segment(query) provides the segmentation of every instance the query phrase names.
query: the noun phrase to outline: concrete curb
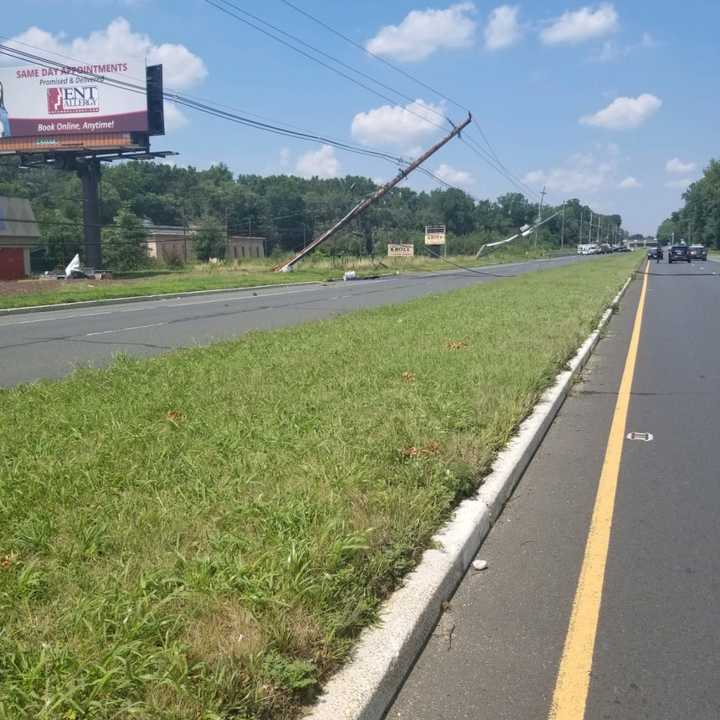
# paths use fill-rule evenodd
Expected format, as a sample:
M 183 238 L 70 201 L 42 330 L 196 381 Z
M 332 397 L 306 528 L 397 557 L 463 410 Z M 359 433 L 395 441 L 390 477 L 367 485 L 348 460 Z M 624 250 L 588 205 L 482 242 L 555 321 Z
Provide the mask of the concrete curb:
M 98 306 L 172 299 L 187 297 L 239 292 L 253 291 L 265 289 L 313 285 L 325 285 L 324 281 L 303 281 L 294 283 L 283 283 L 229 288 L 225 288 L 146 295 L 73 302 L 0 309 L 0 317 L 16 314 L 27 313 L 46 312 Z
M 383 717 L 440 617 L 443 602 L 450 599 L 489 531 L 528 465 L 567 396 L 576 378 L 588 360 L 611 316 L 631 282 L 634 272 L 623 286 L 603 315 L 596 329 L 585 341 L 551 388 L 545 392 L 531 414 L 521 425 L 517 434 L 496 459 L 491 472 L 475 496 L 461 503 L 450 520 L 434 538 L 434 547 L 425 552 L 419 565 L 384 605 L 380 614 L 380 623 L 364 631 L 350 661 L 329 681 L 316 705 L 308 709 L 304 717 L 310 720 L 379 720 Z

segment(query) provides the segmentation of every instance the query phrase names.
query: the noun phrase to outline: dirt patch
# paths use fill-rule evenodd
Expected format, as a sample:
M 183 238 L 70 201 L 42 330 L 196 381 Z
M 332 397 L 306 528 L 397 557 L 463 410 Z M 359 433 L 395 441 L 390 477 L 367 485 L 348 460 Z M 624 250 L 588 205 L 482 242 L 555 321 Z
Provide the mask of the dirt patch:
M 33 279 L 10 281 L 0 281 L 0 297 L 4 297 L 49 293 L 65 290 L 84 290 L 88 288 L 108 287 L 122 285 L 130 285 L 139 281 L 135 279 L 105 280 L 86 280 L 82 279 L 70 280 L 43 279 Z
M 0 281 L 0 296 L 11 296 L 28 294 L 32 294 L 40 292 L 49 292 L 63 288 L 63 282 L 56 280 L 42 280 L 27 280 L 5 281 Z

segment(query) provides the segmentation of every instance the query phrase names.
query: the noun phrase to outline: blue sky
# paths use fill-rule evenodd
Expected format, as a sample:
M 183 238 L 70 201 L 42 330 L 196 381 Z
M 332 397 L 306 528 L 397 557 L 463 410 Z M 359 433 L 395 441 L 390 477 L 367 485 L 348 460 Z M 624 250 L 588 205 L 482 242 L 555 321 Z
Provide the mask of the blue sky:
M 471 110 L 507 169 L 533 189 L 548 188 L 548 203 L 578 196 L 603 212 L 619 212 L 630 230 L 653 234 L 659 222 L 680 204 L 684 185 L 699 177 L 710 156 L 719 156 L 717 131 L 720 106 L 717 71 L 720 66 L 720 3 L 715 0 L 638 0 L 588 4 L 561 0 L 542 2 L 442 2 L 438 0 L 292 0 L 298 5 Z M 2 34 L 43 49 L 90 61 L 99 48 L 164 61 L 167 83 L 180 91 L 335 138 L 406 156 L 431 143 L 441 132 L 433 126 L 439 111 L 459 121 L 462 111 L 311 22 L 278 0 L 232 0 L 238 5 L 419 101 L 407 112 L 408 101 L 394 95 L 390 104 L 199 0 L 26 0 L 4 7 Z M 203 167 L 222 160 L 238 173 L 364 174 L 380 180 L 394 171 L 388 163 L 248 129 L 195 113 L 169 109 L 167 136 L 154 140 L 154 148 L 179 150 L 178 162 Z M 429 161 L 428 168 L 478 197 L 492 197 L 518 188 L 457 141 Z M 433 182 L 421 175 L 409 184 L 429 189 Z

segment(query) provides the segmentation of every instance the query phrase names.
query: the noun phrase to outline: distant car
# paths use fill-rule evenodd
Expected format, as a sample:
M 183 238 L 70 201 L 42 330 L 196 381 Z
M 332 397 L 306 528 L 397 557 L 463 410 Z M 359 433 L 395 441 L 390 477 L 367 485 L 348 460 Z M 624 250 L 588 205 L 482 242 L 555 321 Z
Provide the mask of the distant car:
M 694 244 L 689 246 L 689 252 L 691 260 L 700 260 L 707 261 L 707 248 L 700 244 Z
M 594 243 L 588 244 L 579 244 L 577 247 L 577 253 L 581 255 L 592 255 L 600 253 L 600 249 L 598 245 Z
M 611 245 L 607 243 L 602 243 L 600 246 L 600 253 L 603 254 L 609 254 L 613 252 Z
M 670 247 L 668 254 L 668 263 L 672 263 L 678 261 L 684 261 L 690 263 L 691 261 L 690 251 L 687 245 L 674 245 Z
M 652 246 L 648 248 L 647 255 L 648 259 L 662 260 L 664 255 L 663 250 L 661 246 Z

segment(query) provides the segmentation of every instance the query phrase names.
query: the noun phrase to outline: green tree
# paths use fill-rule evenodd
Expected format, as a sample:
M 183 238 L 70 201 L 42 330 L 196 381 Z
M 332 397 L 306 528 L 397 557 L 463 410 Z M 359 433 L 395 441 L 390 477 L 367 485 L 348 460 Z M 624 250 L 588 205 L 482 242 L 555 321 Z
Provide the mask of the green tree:
M 67 217 L 59 210 L 41 211 L 36 216 L 40 225 L 42 240 L 42 246 L 43 264 L 50 268 L 57 268 L 64 267 L 75 254 L 81 252 L 83 239 L 82 226 L 78 221 Z
M 128 206 L 123 206 L 115 217 L 113 226 L 104 230 L 102 238 L 104 263 L 109 270 L 122 271 L 137 269 L 146 265 L 148 261 L 147 248 L 147 232 L 140 218 L 131 211 Z
M 217 218 L 211 215 L 206 215 L 202 220 L 195 236 L 195 251 L 198 258 L 203 261 L 207 261 L 211 258 L 223 259 L 225 257 L 226 245 L 226 232 L 224 224 Z

